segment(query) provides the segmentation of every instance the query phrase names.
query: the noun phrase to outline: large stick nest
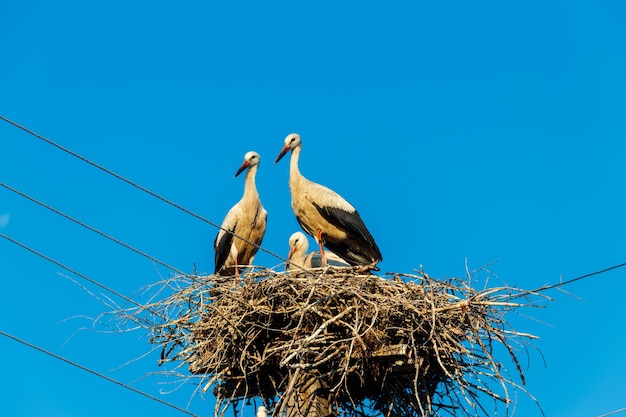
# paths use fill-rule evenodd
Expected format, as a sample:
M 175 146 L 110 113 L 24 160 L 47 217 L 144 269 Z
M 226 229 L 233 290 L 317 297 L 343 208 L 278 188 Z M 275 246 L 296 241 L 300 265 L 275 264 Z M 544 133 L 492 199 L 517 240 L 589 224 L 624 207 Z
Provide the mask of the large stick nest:
M 228 406 L 246 398 L 259 397 L 273 415 L 281 414 L 299 387 L 294 381 L 313 378 L 321 388 L 315 394 L 327 399 L 334 413 L 352 415 L 416 416 L 481 414 L 490 416 L 502 406 L 508 413 L 520 386 L 506 371 L 505 363 L 515 367 L 516 381 L 525 382 L 517 356 L 533 336 L 514 331 L 505 319 L 506 313 L 528 304 L 536 293 L 506 287 L 478 290 L 471 285 L 471 275 L 463 279 L 435 280 L 424 274 L 390 274 L 389 279 L 347 268 L 328 269 L 293 274 L 262 270 L 241 277 L 193 276 L 180 277 L 178 289 L 165 299 L 145 306 L 158 323 L 151 326 L 152 342 L 162 348 L 161 361 L 185 364 L 193 375 L 206 375 L 200 387 L 205 391 L 211 387 L 217 399 L 216 413 L 222 414 Z M 495 403 L 485 407 L 485 401 Z

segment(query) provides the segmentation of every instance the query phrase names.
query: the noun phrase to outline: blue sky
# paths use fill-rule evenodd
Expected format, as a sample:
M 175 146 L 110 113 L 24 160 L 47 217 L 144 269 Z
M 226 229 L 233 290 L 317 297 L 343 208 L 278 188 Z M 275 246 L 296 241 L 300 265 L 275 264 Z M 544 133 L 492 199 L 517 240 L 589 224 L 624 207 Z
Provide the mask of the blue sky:
M 256 184 L 269 215 L 264 247 L 286 256 L 288 236 L 300 229 L 290 209 L 287 161 L 272 164 L 287 134 L 298 131 L 302 137 L 301 171 L 309 178 L 333 188 L 356 206 L 383 253 L 382 271 L 409 272 L 421 266 L 432 276 L 455 276 L 493 261 L 491 284 L 533 288 L 626 262 L 626 192 L 624 169 L 626 146 L 626 64 L 624 3 L 615 1 L 448 2 L 428 5 L 415 2 L 231 2 L 219 5 L 206 2 L 52 2 L 27 1 L 4 4 L 1 17 L 0 113 L 217 223 L 241 196 L 244 178 L 232 178 L 247 151 L 256 150 L 262 158 Z M 619 269 L 566 287 L 575 297 L 555 290 L 549 293 L 556 301 L 510 318 L 516 329 L 540 335 L 536 350 L 522 356 L 528 388 L 549 416 L 597 416 L 626 406 L 625 314 L 621 306 L 626 269 Z M 5 122 L 0 122 L 0 180 L 182 270 L 212 272 L 215 229 L 37 140 Z M 190 384 L 164 396 L 159 391 L 174 388 L 159 372 L 156 353 L 122 366 L 150 349 L 144 333 L 110 334 L 89 330 L 92 319 L 107 309 L 64 275 L 72 275 L 5 240 L 0 240 L 0 268 L 4 296 L 0 308 L 0 329 L 203 416 L 212 415 L 212 398 L 193 397 Z M 4 338 L 0 338 L 4 415 L 93 416 L 184 415 Z M 127 295 L 167 276 L 170 272 L 0 187 L 0 231 Z M 517 415 L 541 415 L 531 400 L 520 393 Z M 280 261 L 260 252 L 256 263 L 272 267 Z

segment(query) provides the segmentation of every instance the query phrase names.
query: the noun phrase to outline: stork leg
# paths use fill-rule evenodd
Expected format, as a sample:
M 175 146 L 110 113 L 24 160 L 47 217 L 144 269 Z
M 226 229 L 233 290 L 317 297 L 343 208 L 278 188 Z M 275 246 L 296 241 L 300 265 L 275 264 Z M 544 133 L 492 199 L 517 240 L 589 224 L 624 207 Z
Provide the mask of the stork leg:
M 254 256 L 250 258 L 249 263 L 247 267 L 247 270 L 246 275 L 251 273 L 252 269 L 253 262 L 254 258 Z
M 235 244 L 232 244 L 230 249 L 230 253 L 232 257 L 234 262 L 235 276 L 239 278 L 238 258 L 238 254 L 239 252 L 236 247 Z
M 238 279 L 239 275 L 239 270 L 238 266 L 237 257 L 235 257 L 234 261 L 235 275 Z
M 327 265 L 327 261 L 324 250 L 323 245 L 324 242 L 323 237 L 323 231 L 320 229 L 318 229 L 316 235 L 316 239 L 319 245 L 321 259 L 322 267 L 326 267 Z

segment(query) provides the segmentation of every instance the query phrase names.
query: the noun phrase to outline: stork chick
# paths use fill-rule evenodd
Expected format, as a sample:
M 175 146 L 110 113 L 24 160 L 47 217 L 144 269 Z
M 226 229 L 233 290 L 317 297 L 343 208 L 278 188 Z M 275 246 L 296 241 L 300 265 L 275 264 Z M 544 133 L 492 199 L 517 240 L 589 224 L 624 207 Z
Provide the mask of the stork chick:
M 322 262 L 321 253 L 317 251 L 306 253 L 309 247 L 309 242 L 305 234 L 299 231 L 292 234 L 289 239 L 289 248 L 287 269 L 296 274 L 300 268 L 306 269 L 323 267 Z M 338 267 L 349 267 L 350 265 L 333 253 L 326 254 L 327 261 L 327 265 Z

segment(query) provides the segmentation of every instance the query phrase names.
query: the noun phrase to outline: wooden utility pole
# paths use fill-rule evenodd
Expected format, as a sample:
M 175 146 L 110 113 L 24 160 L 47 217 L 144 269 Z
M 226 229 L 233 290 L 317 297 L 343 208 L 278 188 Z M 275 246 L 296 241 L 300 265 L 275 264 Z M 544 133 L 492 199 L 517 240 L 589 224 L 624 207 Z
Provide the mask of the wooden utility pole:
M 296 371 L 291 376 L 290 386 L 292 386 L 291 392 L 288 395 L 286 403 L 286 417 L 326 417 L 330 414 L 328 389 L 318 377 Z

